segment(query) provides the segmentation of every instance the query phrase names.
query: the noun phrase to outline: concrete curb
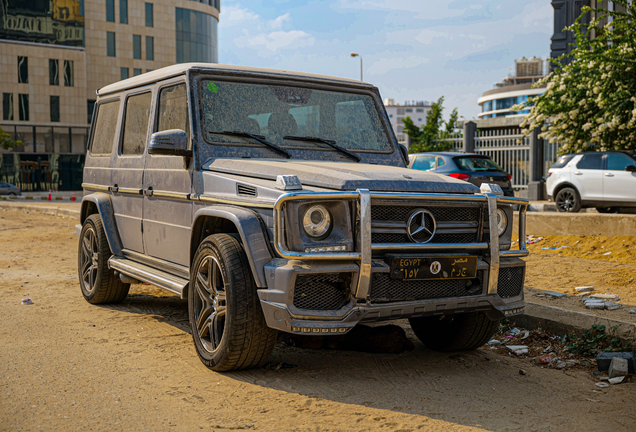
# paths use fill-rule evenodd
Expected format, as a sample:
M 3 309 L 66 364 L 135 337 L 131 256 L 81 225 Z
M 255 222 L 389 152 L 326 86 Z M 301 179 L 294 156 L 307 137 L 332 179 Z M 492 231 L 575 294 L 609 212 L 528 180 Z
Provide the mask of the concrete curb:
M 571 311 L 551 306 L 542 305 L 526 302 L 525 314 L 510 318 L 520 326 L 529 330 L 540 328 L 560 336 L 572 332 L 580 336 L 594 324 L 605 325 L 608 334 L 611 327 L 618 326 L 616 332 L 612 334 L 619 338 L 624 342 L 628 342 L 633 345 L 636 344 L 636 324 L 629 322 L 606 318 L 582 312 Z
M 0 209 L 36 212 L 46 214 L 69 217 L 79 220 L 80 214 L 80 210 L 78 209 L 63 208 L 50 205 L 40 205 L 28 203 L 15 203 L 13 202 L 9 203 L 0 201 Z

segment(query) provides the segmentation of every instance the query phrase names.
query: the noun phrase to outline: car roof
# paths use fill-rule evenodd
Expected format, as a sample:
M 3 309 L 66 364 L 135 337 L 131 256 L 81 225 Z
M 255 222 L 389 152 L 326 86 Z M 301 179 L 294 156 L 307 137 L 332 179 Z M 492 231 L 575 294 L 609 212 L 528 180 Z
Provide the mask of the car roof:
M 408 155 L 411 156 L 420 156 L 424 155 L 435 156 L 447 156 L 449 157 L 464 156 L 489 157 L 486 155 L 474 153 L 451 152 L 422 152 L 420 153 L 415 153 Z
M 244 66 L 218 64 L 212 63 L 183 63 L 162 68 L 120 81 L 108 85 L 97 90 L 97 95 L 103 95 L 142 86 L 173 77 L 185 74 L 188 71 L 216 73 L 227 75 L 254 76 L 274 78 L 282 78 L 344 85 L 367 89 L 371 89 L 376 88 L 371 84 L 356 80 L 339 77 L 302 72 Z
M 572 157 L 580 155 L 593 154 L 601 154 L 618 153 L 625 154 L 631 156 L 635 156 L 636 152 L 632 151 L 622 150 L 610 150 L 606 151 L 589 151 L 585 152 L 573 153 L 568 154 L 559 156 L 560 157 Z

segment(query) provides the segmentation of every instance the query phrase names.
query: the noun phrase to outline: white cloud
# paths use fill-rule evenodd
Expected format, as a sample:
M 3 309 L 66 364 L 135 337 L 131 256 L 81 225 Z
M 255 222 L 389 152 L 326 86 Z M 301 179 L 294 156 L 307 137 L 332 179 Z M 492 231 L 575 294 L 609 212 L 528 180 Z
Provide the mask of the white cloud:
M 313 45 L 316 40 L 311 35 L 303 31 L 298 30 L 284 31 L 278 31 L 267 33 L 262 33 L 255 35 L 250 35 L 249 31 L 244 30 L 244 35 L 234 40 L 236 45 L 242 48 L 251 48 L 259 50 L 266 50 L 273 53 L 283 49 L 293 49 L 301 47 Z
M 541 4 L 533 3 L 535 4 L 528 5 L 524 8 L 522 22 L 524 27 L 537 26 L 552 28 L 552 19 L 554 15 L 554 10 L 551 4 L 546 4 L 540 7 L 538 6 Z
M 246 23 L 250 21 L 255 21 L 259 20 L 260 16 L 247 9 L 242 8 L 239 6 L 225 6 L 223 10 L 222 18 L 221 22 L 222 22 L 223 27 L 230 27 Z
M 291 13 L 287 13 L 285 14 L 280 16 L 272 20 L 268 21 L 268 23 L 269 27 L 276 30 L 278 29 L 282 29 L 284 23 L 288 21 L 291 21 L 290 14 Z

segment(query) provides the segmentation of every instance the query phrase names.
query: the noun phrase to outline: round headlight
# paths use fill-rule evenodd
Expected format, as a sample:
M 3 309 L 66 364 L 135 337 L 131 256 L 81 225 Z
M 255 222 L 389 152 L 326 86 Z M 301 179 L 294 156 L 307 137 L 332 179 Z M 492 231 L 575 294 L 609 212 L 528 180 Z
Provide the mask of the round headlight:
M 497 212 L 497 217 L 498 235 L 500 236 L 504 234 L 507 228 L 508 224 L 508 219 L 506 214 L 504 210 L 498 207 Z
M 316 238 L 324 236 L 329 230 L 331 226 L 331 216 L 328 210 L 323 205 L 313 205 L 306 210 L 303 217 L 303 227 L 306 233 L 310 236 Z

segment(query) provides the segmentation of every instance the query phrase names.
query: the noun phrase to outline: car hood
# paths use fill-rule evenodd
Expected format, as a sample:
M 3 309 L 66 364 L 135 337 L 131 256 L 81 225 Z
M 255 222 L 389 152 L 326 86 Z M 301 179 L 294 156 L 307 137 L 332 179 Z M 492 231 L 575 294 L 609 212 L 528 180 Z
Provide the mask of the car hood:
M 472 184 L 446 176 L 410 169 L 390 166 L 340 162 L 316 161 L 286 161 L 266 159 L 219 159 L 207 160 L 201 168 L 210 171 L 271 180 L 276 180 L 278 175 L 296 175 L 304 185 L 336 190 L 345 190 L 368 189 L 373 191 L 470 194 L 479 193 L 479 189 Z

